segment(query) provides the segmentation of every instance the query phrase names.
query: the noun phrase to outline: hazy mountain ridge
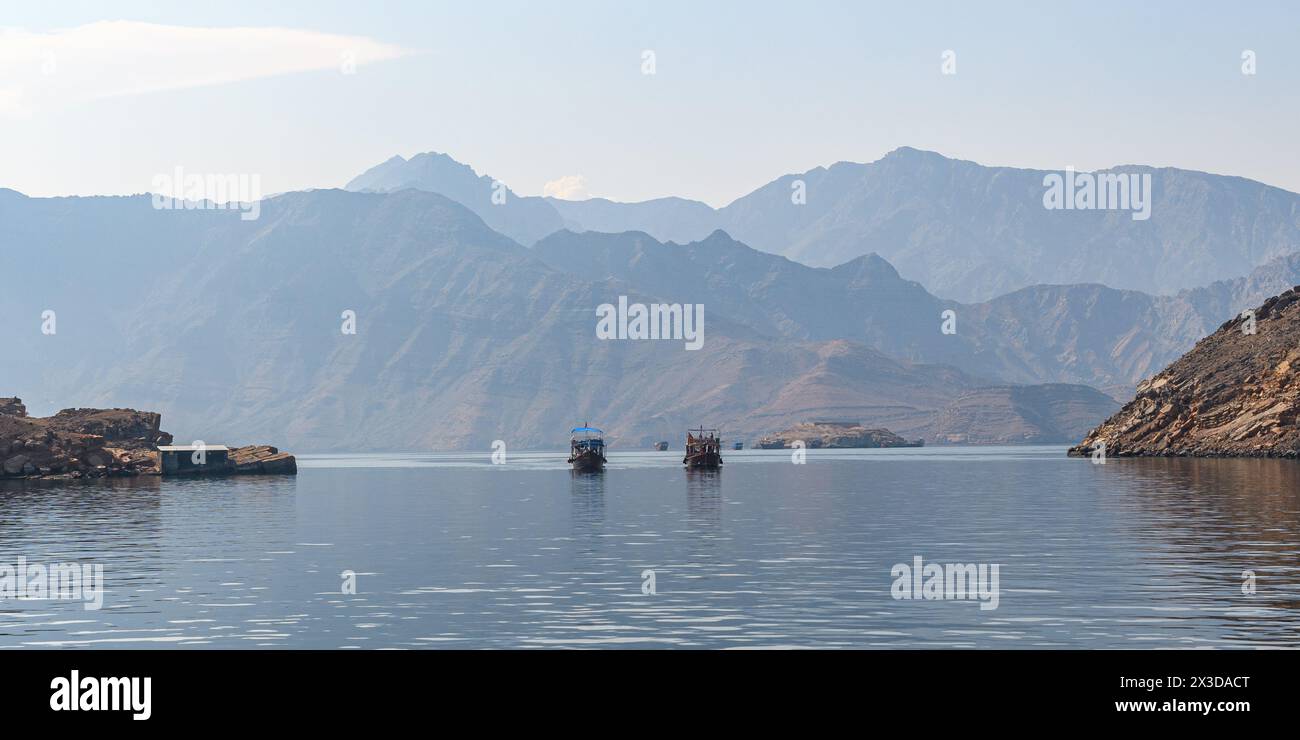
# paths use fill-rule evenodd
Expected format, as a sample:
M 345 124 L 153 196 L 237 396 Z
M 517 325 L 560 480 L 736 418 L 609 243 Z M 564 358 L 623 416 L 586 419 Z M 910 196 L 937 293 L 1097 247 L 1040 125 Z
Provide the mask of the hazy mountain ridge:
M 661 295 L 684 294 L 703 296 L 710 310 L 741 319 L 763 332 L 798 340 L 852 340 L 908 361 L 949 364 L 992 382 L 1085 384 L 1100 388 L 1120 399 L 1130 397 L 1136 384 L 1175 359 L 1216 326 L 1289 283 L 1300 282 L 1300 253 L 1274 260 L 1243 278 L 1219 282 L 1172 296 L 1156 296 L 1097 285 L 1036 285 L 978 304 L 964 304 L 935 297 L 914 281 L 904 280 L 884 258 L 869 254 L 833 268 L 813 268 L 750 248 L 720 231 L 692 244 L 660 243 L 644 233 L 613 234 L 560 232 L 538 242 L 533 251 L 550 264 L 590 280 L 612 276 Z M 943 310 L 956 312 L 956 334 L 946 335 L 940 331 Z
M 783 255 L 810 266 L 831 267 L 874 252 L 939 296 L 972 303 L 1038 284 L 1097 283 L 1164 296 L 1227 277 L 1243 276 L 1268 261 L 1300 250 L 1300 195 L 1244 178 L 1171 168 L 1121 164 L 1110 170 L 1151 177 L 1150 219 L 1134 220 L 1129 210 L 1049 210 L 1043 206 L 1044 177 L 1060 171 L 991 167 L 903 146 L 872 163 L 842 162 L 780 177 L 720 209 L 684 199 L 668 198 L 638 203 L 544 200 L 571 231 L 642 232 L 662 241 L 698 241 L 718 229 L 759 250 Z M 411 174 L 418 156 L 388 175 L 382 182 L 435 190 L 458 200 L 452 185 Z M 540 222 L 522 241 L 527 244 L 555 230 Z M 475 194 L 467 204 L 478 213 L 488 201 Z M 794 203 L 794 184 L 802 183 L 807 202 Z
M 643 231 L 662 241 L 674 241 L 685 242 L 697 240 L 718 228 L 717 212 L 705 203 L 677 197 L 668 197 L 638 202 L 619 202 L 601 198 L 577 200 L 546 199 L 564 219 L 567 228 L 573 231 L 590 231 L 612 233 L 631 231 Z
M 1149 220 L 1133 220 L 1128 210 L 1049 210 L 1043 207 L 1044 177 L 1052 171 L 990 167 L 903 147 L 872 164 L 843 163 L 778 180 L 722 209 L 724 229 L 745 243 L 815 266 L 829 266 L 874 251 L 938 295 L 969 302 L 982 300 L 1035 284 L 1101 283 L 1111 287 L 1166 295 L 1226 277 L 1244 276 L 1263 262 L 1300 250 L 1300 195 L 1245 179 L 1185 170 L 1125 165 L 1111 170 L 1151 176 L 1152 200 Z M 809 202 L 801 206 L 790 203 L 790 181 L 804 179 Z
M 268 438 L 299 451 L 488 448 L 493 439 L 505 440 L 509 448 L 560 447 L 576 421 L 601 424 L 616 445 L 642 446 L 654 439 L 675 439 L 688 424 L 720 424 L 732 438 L 752 437 L 813 417 L 853 415 L 912 437 L 931 437 L 934 419 L 953 398 L 986 382 L 949 366 L 903 363 L 850 341 L 791 341 L 712 310 L 707 313 L 704 348 L 691 353 L 679 341 L 597 341 L 594 306 L 627 294 L 633 301 L 656 299 L 653 293 L 616 279 L 589 280 L 551 267 L 449 198 L 413 189 L 389 194 L 319 190 L 268 198 L 257 221 L 242 221 L 236 211 L 155 211 L 148 196 L 126 198 L 0 199 L 0 268 L 13 287 L 0 294 L 0 314 L 13 319 L 0 326 L 0 377 L 37 412 L 68 406 L 132 406 L 158 410 L 178 439 L 238 444 Z M 41 312 L 56 310 L 57 332 L 41 333 Z M 709 300 L 680 289 L 661 299 L 685 303 Z M 356 335 L 341 333 L 345 310 L 356 312 Z M 1098 419 L 1111 411 L 1105 398 L 1094 412 Z M 764 256 L 746 249 L 738 257 Z
M 345 186 L 346 190 L 364 192 L 393 192 L 411 188 L 437 193 L 453 200 L 471 210 L 493 229 L 525 245 L 530 245 L 541 237 L 565 227 L 565 221 L 547 199 L 529 196 L 519 196 L 488 175 L 479 175 L 471 166 L 460 163 L 443 153 L 428 152 L 413 156 L 409 160 L 396 156 L 370 169 L 353 179 Z

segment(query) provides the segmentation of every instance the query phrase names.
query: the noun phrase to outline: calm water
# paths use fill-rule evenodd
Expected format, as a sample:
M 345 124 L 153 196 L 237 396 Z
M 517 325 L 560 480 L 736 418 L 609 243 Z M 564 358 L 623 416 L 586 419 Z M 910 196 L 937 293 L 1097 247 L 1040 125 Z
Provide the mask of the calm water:
M 79 601 L 0 601 L 0 650 L 21 647 L 738 647 L 1300 647 L 1300 465 L 1289 461 L 1113 460 L 1103 466 L 1065 458 L 1061 448 L 933 448 L 895 451 L 809 451 L 807 465 L 792 465 L 786 451 L 729 452 L 720 474 L 686 474 L 678 452 L 614 453 L 604 475 L 575 478 L 563 464 L 563 453 L 511 455 L 506 466 L 491 466 L 487 455 L 306 456 L 296 479 L 134 480 L 56 485 L 0 484 L 0 563 L 79 561 L 105 566 L 104 608 L 88 612 Z M 983 612 L 976 601 L 894 600 L 890 568 L 920 555 L 927 561 L 1000 564 L 999 608 Z M 344 570 L 356 572 L 356 595 L 342 594 Z M 655 594 L 642 594 L 644 570 L 655 570 Z M 1256 594 L 1243 594 L 1243 570 L 1254 570 Z

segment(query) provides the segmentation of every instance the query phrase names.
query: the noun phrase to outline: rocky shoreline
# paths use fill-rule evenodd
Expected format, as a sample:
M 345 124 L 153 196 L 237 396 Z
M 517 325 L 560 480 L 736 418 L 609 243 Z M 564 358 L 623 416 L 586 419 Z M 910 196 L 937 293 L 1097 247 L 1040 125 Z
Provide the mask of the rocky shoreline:
M 20 479 L 74 480 L 163 474 L 158 447 L 172 444 L 172 435 L 160 430 L 161 414 L 130 409 L 65 409 L 52 416 L 43 418 L 29 417 L 21 398 L 0 398 L 0 480 Z M 231 448 L 227 465 L 208 474 L 295 474 L 297 470 L 295 457 L 265 444 Z
M 1067 452 L 1071 456 L 1088 456 L 1103 449 L 1107 456 L 1300 458 L 1300 290 L 1298 286 L 1227 322 L 1173 364 L 1139 385 L 1136 397 Z

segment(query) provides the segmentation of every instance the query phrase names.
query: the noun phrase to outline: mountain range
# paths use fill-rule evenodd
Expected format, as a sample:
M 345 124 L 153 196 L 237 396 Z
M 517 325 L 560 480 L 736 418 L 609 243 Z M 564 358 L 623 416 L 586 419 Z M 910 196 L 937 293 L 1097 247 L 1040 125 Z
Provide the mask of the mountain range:
M 606 428 L 614 445 L 643 446 L 700 422 L 721 426 L 730 439 L 750 439 L 815 418 L 849 418 L 932 443 L 1073 442 L 1120 407 L 1136 387 L 1224 321 L 1300 280 L 1300 256 L 1289 252 L 1241 268 L 1241 276 L 1161 295 L 1091 283 L 1027 285 L 989 299 L 959 300 L 902 275 L 885 253 L 863 252 L 831 266 L 810 265 L 746 243 L 708 222 L 727 210 L 675 198 L 636 204 L 523 197 L 441 154 L 386 161 L 342 189 L 291 193 L 264 200 L 258 220 L 243 221 L 236 210 L 153 209 L 150 196 L 34 198 L 0 188 L 0 382 L 40 414 L 73 404 L 158 409 L 178 439 L 228 443 L 270 439 L 298 451 L 486 449 L 498 438 L 512 448 L 560 447 L 570 425 L 588 421 Z M 596 307 L 622 297 L 635 301 L 705 305 L 705 344 L 698 352 L 677 341 L 601 341 L 595 336 Z M 865 168 L 919 169 L 896 179 L 930 182 L 936 168 L 959 167 L 972 179 L 987 169 L 913 150 L 901 150 Z M 1253 215 L 1240 203 L 1233 222 L 1280 223 L 1272 193 Z M 1244 253 L 1282 251 L 1262 234 Z M 605 233 L 626 219 L 637 219 L 646 229 Z M 1217 187 L 1264 188 L 1255 182 L 1224 183 L 1208 175 Z M 809 205 L 827 180 L 809 180 Z
M 645 233 L 612 234 L 559 232 L 534 244 L 533 252 L 549 264 L 587 279 L 617 278 L 660 296 L 701 297 L 712 308 L 772 336 L 802 341 L 851 340 L 909 362 L 949 364 L 979 378 L 1023 384 L 1058 383 L 1093 385 L 1120 399 L 1130 397 L 1136 384 L 1175 359 L 1223 321 L 1300 280 L 1300 253 L 1274 260 L 1249 275 L 1164 297 L 1094 285 L 1035 285 L 982 303 L 966 304 L 937 298 L 917 282 L 903 279 L 888 261 L 873 253 L 832 268 L 813 268 L 750 248 L 720 231 L 701 241 L 683 245 L 659 242 Z M 945 310 L 955 313 L 956 332 L 948 336 L 940 331 Z
M 415 190 L 386 194 L 321 190 L 283 195 L 264 202 L 259 221 L 241 221 L 236 211 L 196 210 L 154 211 L 148 197 L 34 199 L 0 190 L 3 291 L 0 375 L 38 413 L 64 405 L 134 406 L 159 410 L 179 439 L 229 443 L 268 438 L 303 451 L 483 448 L 500 438 L 511 447 L 558 447 L 572 423 L 599 420 L 616 444 L 642 446 L 707 418 L 742 440 L 816 417 L 849 415 L 930 441 L 961 441 L 970 430 L 937 423 L 949 405 L 995 383 L 951 366 L 895 359 L 858 341 L 812 336 L 797 340 L 708 308 L 705 347 L 692 353 L 679 342 L 597 340 L 594 307 L 626 294 L 631 300 L 710 301 L 707 295 L 661 296 L 614 276 L 592 280 L 549 265 L 538 251 L 519 246 L 449 198 Z M 1062 387 L 1068 410 L 1047 399 L 1006 441 L 1064 441 L 1119 407 L 1114 400 L 1087 387 Z M 345 312 L 354 312 L 356 333 L 344 333 Z M 53 332 L 43 333 L 45 311 L 54 311 Z M 1081 403 L 1087 420 L 1068 420 Z
M 525 226 L 502 231 L 528 246 L 562 225 L 572 231 L 641 231 L 661 241 L 695 242 L 720 229 L 749 246 L 816 267 L 832 267 L 874 252 L 939 296 L 966 302 L 980 302 L 1030 285 L 1092 283 L 1162 295 L 1248 274 L 1256 266 L 1300 250 L 1300 195 L 1247 179 L 1172 168 L 1120 164 L 1108 172 L 1150 178 L 1148 219 L 1135 218 L 1134 210 L 1047 209 L 1044 204 L 1046 178 L 1065 172 L 985 166 L 903 146 L 872 163 L 842 162 L 782 176 L 720 209 L 676 197 L 627 204 L 606 200 L 564 201 L 551 198 L 515 197 L 502 206 L 485 197 L 493 181 L 443 154 L 422 154 L 405 161 L 396 157 L 351 181 L 346 189 L 391 191 L 410 187 L 442 193 L 467 205 L 491 225 L 508 218 Z

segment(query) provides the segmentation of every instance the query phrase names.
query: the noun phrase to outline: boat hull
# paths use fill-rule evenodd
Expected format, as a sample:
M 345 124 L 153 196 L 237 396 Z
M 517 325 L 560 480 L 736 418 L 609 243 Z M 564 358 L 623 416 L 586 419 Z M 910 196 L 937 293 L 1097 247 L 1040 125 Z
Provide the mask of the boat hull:
M 600 453 L 593 451 L 584 451 L 573 455 L 567 460 L 572 466 L 573 470 L 580 472 L 598 472 L 603 470 L 606 460 Z
M 689 468 L 719 468 L 722 464 L 722 459 L 719 453 L 715 452 L 705 452 L 686 456 L 682 462 Z

